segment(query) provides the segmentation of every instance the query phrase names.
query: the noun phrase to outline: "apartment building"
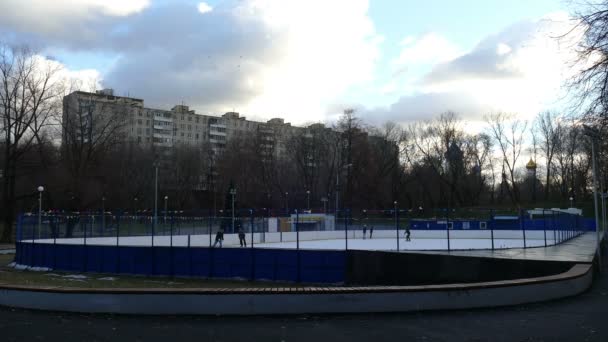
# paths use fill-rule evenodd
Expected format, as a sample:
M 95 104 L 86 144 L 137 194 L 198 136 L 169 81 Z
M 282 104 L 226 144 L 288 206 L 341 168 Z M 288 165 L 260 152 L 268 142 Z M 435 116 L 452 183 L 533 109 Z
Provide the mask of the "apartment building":
M 86 122 L 86 127 L 78 127 L 79 131 L 94 133 L 101 123 L 105 125 L 116 124 L 120 135 L 127 140 L 160 148 L 169 148 L 180 145 L 188 145 L 195 146 L 208 144 L 216 154 L 220 154 L 225 148 L 227 143 L 235 137 L 247 134 L 255 134 L 261 141 L 261 146 L 263 153 L 279 155 L 286 153 L 286 145 L 290 136 L 307 128 L 293 126 L 282 119 L 276 118 L 263 122 L 247 120 L 235 112 L 228 112 L 220 116 L 206 115 L 199 114 L 185 105 L 176 105 L 170 110 L 146 107 L 142 99 L 114 95 L 113 89 L 104 89 L 93 93 L 89 92 L 76 91 L 64 97 L 64 109 L 63 114 L 64 122 Z

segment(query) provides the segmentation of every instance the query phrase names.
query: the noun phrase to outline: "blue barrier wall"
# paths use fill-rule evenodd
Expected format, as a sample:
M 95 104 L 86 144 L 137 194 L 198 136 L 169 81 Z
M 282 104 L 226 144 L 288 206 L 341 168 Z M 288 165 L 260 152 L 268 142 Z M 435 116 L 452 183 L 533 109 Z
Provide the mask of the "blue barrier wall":
M 59 270 L 78 272 L 114 273 L 145 275 L 183 276 L 217 278 L 237 278 L 261 280 L 332 284 L 345 282 L 346 251 L 340 251 L 232 248 L 174 247 L 156 247 L 112 246 L 41 244 L 18 242 L 15 261 L 20 264 L 36 267 L 46 267 Z
M 526 218 L 522 220 L 516 219 L 512 219 L 464 220 L 460 219 L 454 220 L 450 219 L 449 221 L 452 225 L 452 230 L 480 230 L 482 221 L 486 223 L 486 229 L 505 230 L 563 230 L 575 228 L 584 231 L 595 231 L 595 220 L 578 216 L 570 215 L 556 215 L 555 218 L 551 217 L 544 218 L 530 219 Z M 410 228 L 414 230 L 446 230 L 446 219 L 411 219 Z

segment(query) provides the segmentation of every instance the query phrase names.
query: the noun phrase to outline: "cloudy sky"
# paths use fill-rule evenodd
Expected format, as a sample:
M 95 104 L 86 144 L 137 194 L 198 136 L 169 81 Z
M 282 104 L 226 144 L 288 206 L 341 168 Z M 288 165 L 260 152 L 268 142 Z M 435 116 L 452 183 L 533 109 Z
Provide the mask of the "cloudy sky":
M 209 0 L 205 2 L 182 0 L 0 0 L 0 40 L 12 44 L 28 44 L 45 56 L 62 64 L 68 74 L 88 81 L 82 83 L 113 88 L 117 94 L 143 98 L 148 107 L 168 108 L 183 102 L 201 113 L 220 114 L 233 109 L 255 120 L 281 116 L 294 123 L 334 120 L 343 108 L 354 107 L 365 121 L 375 124 L 388 120 L 403 122 L 427 118 L 452 109 L 468 120 L 477 120 L 487 113 L 502 110 L 530 117 L 544 109 L 561 109 L 564 96 L 562 81 L 569 75 L 572 43 L 558 38 L 574 24 L 568 14 L 572 9 L 562 0 L 460 0 Z

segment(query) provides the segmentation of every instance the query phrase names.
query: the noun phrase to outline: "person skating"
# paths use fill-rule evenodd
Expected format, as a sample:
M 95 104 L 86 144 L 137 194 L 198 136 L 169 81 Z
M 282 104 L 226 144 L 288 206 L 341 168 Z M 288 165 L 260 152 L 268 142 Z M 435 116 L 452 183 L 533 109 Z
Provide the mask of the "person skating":
M 216 234 L 215 241 L 213 247 L 217 247 L 216 246 L 219 242 L 220 249 L 222 246 L 222 242 L 224 238 L 223 228 L 220 228 Z
M 242 247 L 247 247 L 246 239 L 245 238 L 245 234 L 241 227 L 240 229 L 239 227 L 238 235 L 241 248 Z
M 370 239 L 372 239 L 373 233 L 373 231 L 374 227 L 372 226 L 370 226 L 370 232 L 369 230 L 370 234 Z
M 405 229 L 405 233 L 406 241 L 411 241 L 410 236 L 410 232 L 409 225 L 406 225 Z

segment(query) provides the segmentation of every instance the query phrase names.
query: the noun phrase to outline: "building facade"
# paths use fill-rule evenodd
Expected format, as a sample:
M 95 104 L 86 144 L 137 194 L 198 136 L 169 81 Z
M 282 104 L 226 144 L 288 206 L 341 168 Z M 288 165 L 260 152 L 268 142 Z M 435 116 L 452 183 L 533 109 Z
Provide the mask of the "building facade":
M 286 145 L 290 136 L 306 130 L 306 128 L 293 126 L 282 119 L 276 118 L 263 122 L 248 120 L 235 112 L 228 112 L 220 116 L 198 114 L 185 105 L 176 105 L 170 110 L 146 107 L 142 99 L 114 95 L 113 89 L 104 89 L 94 93 L 77 91 L 64 97 L 63 122 L 76 122 L 81 127 L 72 127 L 71 131 L 79 131 L 83 134 L 94 134 L 95 130 L 100 130 L 100 123 L 109 124 L 107 121 L 120 126 L 118 135 L 125 140 L 160 149 L 182 145 L 199 146 L 207 144 L 216 156 L 225 149 L 228 142 L 235 137 L 253 133 L 261 140 L 260 145 L 264 153 L 280 155 L 286 153 Z M 67 139 L 67 129 L 64 127 L 64 143 Z

